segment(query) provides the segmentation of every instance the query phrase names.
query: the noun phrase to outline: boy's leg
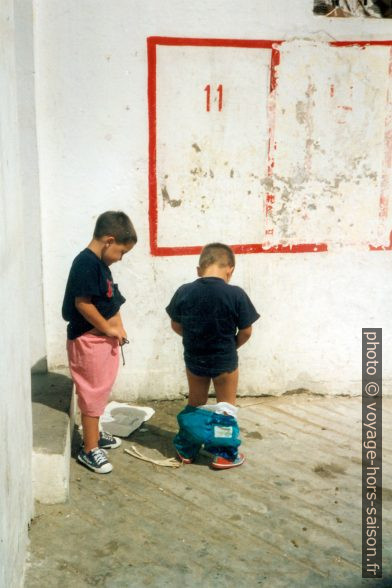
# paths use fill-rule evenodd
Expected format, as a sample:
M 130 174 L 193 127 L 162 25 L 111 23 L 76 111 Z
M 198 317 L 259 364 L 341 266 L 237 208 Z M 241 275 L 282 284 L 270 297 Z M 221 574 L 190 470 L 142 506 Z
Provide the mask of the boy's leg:
M 221 374 L 213 379 L 214 388 L 215 388 L 217 402 L 226 402 L 235 405 L 237 392 L 239 371 L 237 367 L 237 369 L 231 372 L 226 372 Z
M 210 385 L 211 378 L 206 376 L 198 376 L 190 372 L 186 367 L 186 373 L 188 381 L 189 391 L 188 405 L 195 407 L 203 405 L 207 403 L 208 397 L 208 393 Z
M 213 379 L 217 402 L 226 402 L 235 405 L 237 392 L 239 372 L 238 368 L 231 372 L 225 372 Z M 238 453 L 238 446 L 229 447 L 206 447 L 206 449 L 216 455 L 211 465 L 215 469 L 224 469 L 243 464 L 244 459 L 243 455 Z
M 81 416 L 83 431 L 84 451 L 87 453 L 99 446 L 99 417 L 84 415 L 83 413 Z

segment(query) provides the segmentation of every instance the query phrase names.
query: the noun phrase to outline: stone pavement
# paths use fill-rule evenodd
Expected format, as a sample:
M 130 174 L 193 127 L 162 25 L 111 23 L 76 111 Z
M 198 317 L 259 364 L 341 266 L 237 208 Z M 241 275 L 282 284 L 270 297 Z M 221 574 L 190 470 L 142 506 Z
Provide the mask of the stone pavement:
M 174 456 L 171 441 L 176 428 L 175 416 L 185 402 L 181 401 L 148 403 L 156 409 L 156 415 L 109 455 L 115 468 L 110 475 L 95 475 L 72 460 L 69 503 L 48 506 L 37 504 L 30 534 L 31 546 L 25 588 L 81 588 L 93 586 L 107 588 L 176 587 L 205 588 L 235 587 L 346 588 L 392 586 L 392 469 L 391 434 L 392 398 L 383 398 L 383 554 L 384 580 L 361 580 L 361 398 L 323 397 L 305 394 L 239 399 L 239 419 L 247 461 L 244 466 L 228 471 L 211 471 L 207 457 L 201 456 L 196 463 L 176 469 L 159 467 L 136 459 L 124 453 L 123 448 L 135 445 L 142 453 L 151 457 Z

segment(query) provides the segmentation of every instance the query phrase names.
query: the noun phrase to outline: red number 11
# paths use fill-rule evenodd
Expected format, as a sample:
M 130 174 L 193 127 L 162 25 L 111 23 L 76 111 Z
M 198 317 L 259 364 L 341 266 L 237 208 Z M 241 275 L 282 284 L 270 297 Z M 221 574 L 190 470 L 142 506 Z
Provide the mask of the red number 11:
M 206 93 L 206 111 L 210 113 L 211 91 L 211 87 L 209 83 L 204 89 Z M 223 101 L 223 88 L 222 84 L 219 84 L 217 88 L 218 96 L 218 111 L 222 111 Z

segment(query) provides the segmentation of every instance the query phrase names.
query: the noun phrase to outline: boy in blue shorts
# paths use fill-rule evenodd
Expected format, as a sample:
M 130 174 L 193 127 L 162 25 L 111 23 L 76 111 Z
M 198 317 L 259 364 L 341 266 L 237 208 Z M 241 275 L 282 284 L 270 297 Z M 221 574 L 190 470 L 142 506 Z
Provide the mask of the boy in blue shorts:
M 193 282 L 182 285 L 175 293 L 166 309 L 171 319 L 171 325 L 174 331 L 183 338 L 184 354 L 189 391 L 188 407 L 178 415 L 180 430 L 174 441 L 179 459 L 184 463 L 192 463 L 202 445 L 196 437 L 190 437 L 182 424 L 190 416 L 197 413 L 191 408 L 206 405 L 211 379 L 214 385 L 217 401 L 235 405 L 238 381 L 238 358 L 237 349 L 251 337 L 252 325 L 260 316 L 247 295 L 239 286 L 228 285 L 235 267 L 235 256 L 230 247 L 221 243 L 211 243 L 202 249 L 197 270 L 199 278 Z M 235 439 L 231 448 L 226 445 L 223 451 L 216 450 L 211 466 L 215 469 L 225 469 L 241 465 L 245 458 L 238 451 L 239 440 Z M 226 430 L 238 428 L 234 417 L 224 415 L 217 415 L 223 438 Z

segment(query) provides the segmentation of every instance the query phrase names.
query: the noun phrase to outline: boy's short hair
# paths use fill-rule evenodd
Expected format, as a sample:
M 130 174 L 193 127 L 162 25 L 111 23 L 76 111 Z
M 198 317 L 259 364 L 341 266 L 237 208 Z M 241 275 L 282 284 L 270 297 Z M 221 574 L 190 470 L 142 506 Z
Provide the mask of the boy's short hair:
M 130 219 L 124 212 L 118 211 L 106 211 L 99 216 L 96 222 L 93 236 L 95 239 L 99 239 L 106 235 L 110 235 L 114 237 L 117 243 L 122 244 L 132 243 L 136 244 L 137 240 L 136 232 Z
M 199 260 L 199 266 L 201 270 L 204 270 L 212 264 L 217 263 L 219 267 L 223 267 L 227 266 L 234 267 L 235 265 L 235 257 L 233 252 L 231 248 L 224 244 L 215 242 L 217 243 L 212 243 L 205 246 L 202 251 Z

